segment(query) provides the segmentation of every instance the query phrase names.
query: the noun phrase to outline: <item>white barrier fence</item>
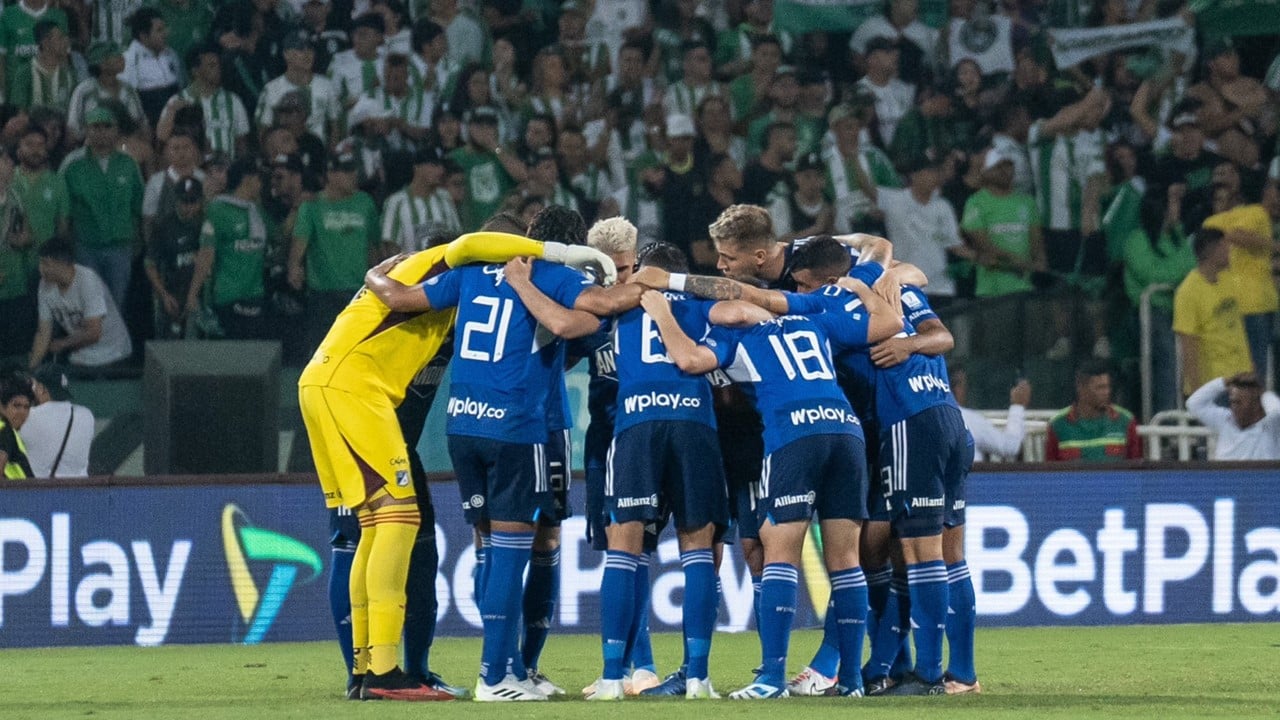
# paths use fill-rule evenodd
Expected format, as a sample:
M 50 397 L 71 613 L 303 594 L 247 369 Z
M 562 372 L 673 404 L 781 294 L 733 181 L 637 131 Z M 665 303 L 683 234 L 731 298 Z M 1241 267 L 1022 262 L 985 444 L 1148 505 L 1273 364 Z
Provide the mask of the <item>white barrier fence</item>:
M 1138 432 L 1142 439 L 1147 460 L 1170 460 L 1187 461 L 1212 458 L 1217 439 L 1212 431 L 1202 426 L 1185 411 L 1175 410 L 1157 413 L 1148 424 L 1139 425 Z M 992 455 L 986 458 L 991 462 L 1008 462 L 1013 461 L 1040 462 L 1045 460 L 1045 446 L 1048 423 L 1060 411 L 1056 410 L 1026 410 L 1025 434 L 1020 457 L 1010 458 Z M 1003 428 L 1007 422 L 1007 410 L 990 410 L 981 412 L 999 428 Z

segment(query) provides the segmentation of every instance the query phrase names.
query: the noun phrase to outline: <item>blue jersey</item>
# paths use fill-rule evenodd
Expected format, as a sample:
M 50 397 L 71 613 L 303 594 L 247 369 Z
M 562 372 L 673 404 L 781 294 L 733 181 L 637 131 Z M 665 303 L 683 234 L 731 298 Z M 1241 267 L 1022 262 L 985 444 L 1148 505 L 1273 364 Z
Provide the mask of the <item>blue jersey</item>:
M 448 434 L 484 437 L 511 443 L 545 443 L 548 434 L 547 399 L 553 375 L 564 373 L 563 359 L 555 365 L 556 352 L 541 352 L 550 342 L 536 333 L 538 323 L 504 279 L 502 264 L 456 268 L 424 282 L 424 290 L 433 308 L 458 307 L 455 335 L 455 352 L 446 430 Z M 559 265 L 537 261 L 533 269 L 533 284 L 557 303 L 570 308 L 591 281 L 577 271 Z
M 940 319 L 931 307 L 923 290 L 916 286 L 910 285 L 901 285 L 901 304 L 904 317 L 913 327 L 917 327 L 922 323 L 928 320 L 936 320 Z
M 945 361 L 942 357 L 913 354 L 905 361 L 893 367 L 881 369 L 876 367 L 864 349 L 838 353 L 837 361 L 848 374 L 852 382 L 846 385 L 852 396 L 869 400 L 876 424 L 882 431 L 899 422 L 935 406 L 946 405 L 958 407 L 951 393 Z M 903 313 L 909 316 L 914 314 L 920 322 L 937 317 L 929 306 L 923 292 L 910 286 L 903 288 Z M 914 324 L 904 319 L 904 335 L 915 335 Z M 828 303 L 827 312 L 840 312 L 839 307 L 834 303 Z M 805 296 L 791 296 L 809 298 L 818 297 L 820 292 Z
M 589 365 L 588 408 L 590 419 L 586 433 L 584 452 L 586 458 L 604 458 L 613 436 L 617 405 L 618 381 L 613 346 L 613 328 L 609 327 L 586 337 L 568 342 L 568 354 L 575 358 L 586 358 Z
M 657 326 L 643 308 L 636 308 L 619 316 L 615 324 L 613 343 L 618 381 L 618 412 L 615 425 L 615 435 L 636 424 L 657 420 L 670 421 L 692 421 L 716 427 L 710 385 L 703 376 L 686 374 L 677 367 L 667 354 Z M 690 337 L 699 340 L 705 339 L 710 329 L 706 319 L 710 303 L 679 292 L 664 292 L 671 302 L 672 312 L 681 329 Z
M 765 452 L 770 453 L 800 438 L 817 434 L 850 434 L 863 439 L 860 423 L 837 383 L 830 352 L 832 341 L 829 331 L 837 336 L 841 345 L 866 344 L 867 321 L 864 314 L 861 324 L 855 321 L 830 322 L 828 318 L 786 315 L 746 328 L 713 328 L 707 343 L 734 382 L 749 383 L 754 402 L 763 419 Z
M 542 354 L 547 356 L 547 361 L 553 367 L 559 367 L 560 373 L 551 373 L 547 401 L 547 423 L 549 431 L 554 432 L 573 428 L 572 412 L 569 402 L 565 376 L 566 362 L 566 343 L 557 338 L 542 349 Z M 547 331 L 539 329 L 540 335 Z

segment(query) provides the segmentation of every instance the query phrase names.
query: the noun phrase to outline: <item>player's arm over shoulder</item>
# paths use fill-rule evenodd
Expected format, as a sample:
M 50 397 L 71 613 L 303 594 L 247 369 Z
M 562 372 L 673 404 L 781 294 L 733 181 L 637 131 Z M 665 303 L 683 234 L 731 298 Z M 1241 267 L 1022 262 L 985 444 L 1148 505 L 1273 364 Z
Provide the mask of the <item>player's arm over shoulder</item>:
M 407 285 L 388 276 L 388 272 L 400 262 L 405 259 L 405 255 L 396 255 L 369 269 L 365 276 L 365 287 L 393 312 L 420 312 L 429 310 L 433 307 L 422 285 Z

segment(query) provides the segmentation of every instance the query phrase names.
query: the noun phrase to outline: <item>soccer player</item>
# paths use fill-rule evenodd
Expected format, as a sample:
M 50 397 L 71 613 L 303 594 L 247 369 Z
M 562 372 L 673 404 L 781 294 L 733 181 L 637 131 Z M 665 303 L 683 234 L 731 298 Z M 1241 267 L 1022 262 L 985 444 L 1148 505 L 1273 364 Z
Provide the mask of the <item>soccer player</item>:
M 708 662 L 718 603 L 712 542 L 728 521 L 727 500 L 709 382 L 700 374 L 683 373 L 666 353 L 651 315 L 637 307 L 616 320 L 613 347 L 618 379 L 618 405 L 612 444 L 609 448 L 604 497 L 608 549 L 601 589 L 603 672 L 596 684 L 592 700 L 615 700 L 624 697 L 624 662 L 634 620 L 637 571 L 644 550 L 645 526 L 674 516 L 685 580 L 683 610 L 684 641 L 687 665 L 686 699 L 718 698 L 709 679 Z M 645 265 L 667 271 L 686 271 L 688 261 L 676 247 L 661 243 L 645 254 Z M 679 302 L 675 311 L 683 331 L 703 338 L 708 329 L 703 303 Z M 688 295 L 671 293 L 673 300 L 687 300 Z
M 751 385 L 754 401 L 764 420 L 766 453 L 757 509 L 765 557 L 760 613 L 763 663 L 755 682 L 731 695 L 733 699 L 768 699 L 788 696 L 784 673 L 802 549 L 812 515 L 816 512 L 821 522 L 827 567 L 833 587 L 833 613 L 838 630 L 842 671 L 839 695 L 862 696 L 860 661 L 866 610 L 866 585 L 858 560 L 858 537 L 866 512 L 867 472 L 862 434 L 857 419 L 837 383 L 829 352 L 862 347 L 898 332 L 902 326 L 892 307 L 860 283 L 861 301 L 842 289 L 832 288 L 819 297 L 769 293 L 773 306 L 790 311 L 782 317 L 745 303 L 716 305 L 709 316 L 717 323 L 734 322 L 739 330 L 714 329 L 704 343 L 696 343 L 673 324 L 662 296 L 647 293 L 643 300 L 670 348 L 671 357 L 685 372 L 704 372 L 726 366 L 731 377 Z M 883 271 L 877 263 L 861 266 L 872 281 Z M 715 315 L 721 309 L 737 311 L 732 320 Z M 819 313 L 811 319 L 790 313 L 796 310 Z
M 350 691 L 357 686 L 362 699 L 448 700 L 453 696 L 412 678 L 399 668 L 397 653 L 403 623 L 408 560 L 420 522 L 405 443 L 394 412 L 411 380 L 435 354 L 453 326 L 454 313 L 405 310 L 395 314 L 374 294 L 361 291 L 342 312 L 299 379 L 299 400 L 327 506 L 355 511 L 363 532 L 351 564 L 352 635 L 355 647 Z M 597 254 L 495 233 L 478 233 L 442 247 L 385 262 L 376 273 L 416 281 L 438 275 L 452 265 L 473 261 L 495 261 L 521 254 L 582 261 Z
M 634 305 L 639 289 L 622 286 L 615 292 L 599 290 L 583 274 L 545 263 L 513 261 L 505 265 L 466 266 L 431 278 L 419 286 L 406 286 L 376 267 L 367 275 L 366 286 L 396 313 L 458 307 L 458 332 L 447 427 L 449 447 L 467 519 L 491 537 L 479 607 L 484 621 L 483 660 L 474 698 L 481 701 L 539 701 L 547 698 L 530 680 L 517 652 L 524 569 L 529 563 L 538 517 L 553 510 L 548 478 L 545 443 L 548 431 L 545 409 L 552 374 L 564 370 L 552 364 L 542 349 L 555 341 L 536 334 L 539 322 L 556 338 L 589 334 L 599 323 L 591 314 L 608 315 L 626 306 L 621 297 L 630 294 Z M 518 290 L 536 286 L 548 307 L 532 308 Z

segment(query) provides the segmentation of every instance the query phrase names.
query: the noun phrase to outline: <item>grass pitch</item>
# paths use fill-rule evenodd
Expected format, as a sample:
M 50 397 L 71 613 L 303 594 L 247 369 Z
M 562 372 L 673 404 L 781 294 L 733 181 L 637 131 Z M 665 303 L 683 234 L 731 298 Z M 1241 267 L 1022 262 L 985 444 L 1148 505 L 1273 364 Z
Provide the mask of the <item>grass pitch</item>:
M 583 702 L 577 692 L 596 677 L 600 663 L 597 637 L 552 635 L 542 662 L 544 672 L 571 692 L 568 698 L 545 703 L 498 704 L 456 703 L 357 703 L 341 700 L 343 677 L 335 643 L 240 646 L 174 646 L 151 649 L 124 647 L 0 651 L 0 717 L 6 720 L 64 718 L 232 718 L 236 720 L 298 718 L 491 718 L 680 720 L 718 716 L 772 719 L 851 711 L 862 717 L 919 717 L 921 712 L 945 712 L 945 718 L 1106 717 L 1280 717 L 1280 623 L 1247 625 L 1198 625 L 1103 628 L 987 629 L 978 633 L 978 665 L 985 692 L 980 696 L 940 698 L 801 698 L 755 703 L 637 699 L 601 704 Z M 717 635 L 712 658 L 712 680 L 722 695 L 747 683 L 760 653 L 754 634 Z M 433 668 L 457 684 L 473 683 L 479 655 L 479 640 L 440 639 L 433 653 Z M 660 672 L 668 672 L 679 659 L 679 638 L 664 634 L 653 639 Z M 790 669 L 799 670 L 820 639 L 816 630 L 794 634 Z

